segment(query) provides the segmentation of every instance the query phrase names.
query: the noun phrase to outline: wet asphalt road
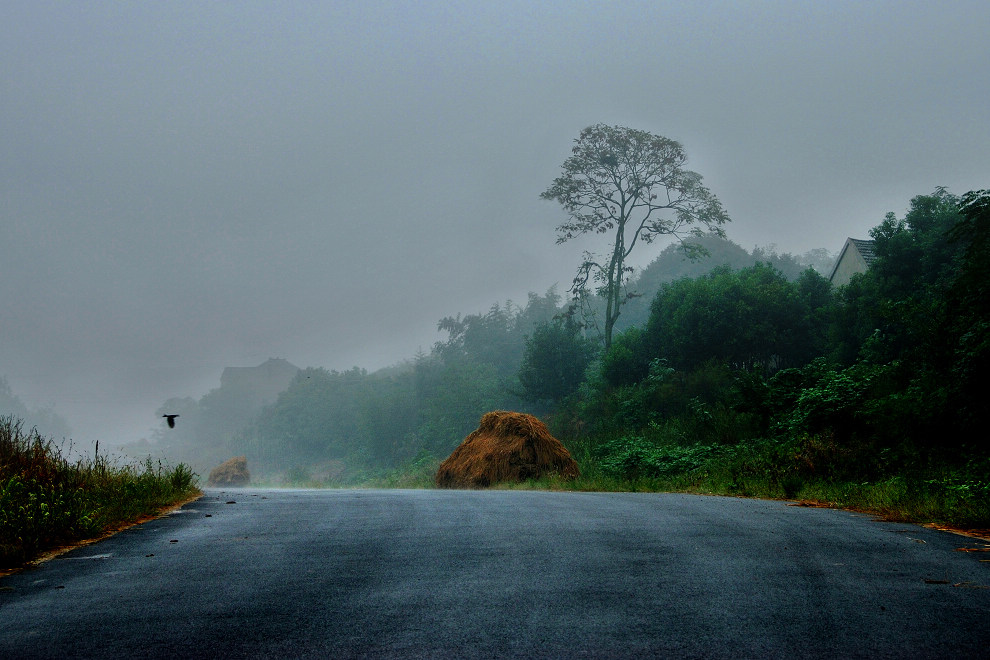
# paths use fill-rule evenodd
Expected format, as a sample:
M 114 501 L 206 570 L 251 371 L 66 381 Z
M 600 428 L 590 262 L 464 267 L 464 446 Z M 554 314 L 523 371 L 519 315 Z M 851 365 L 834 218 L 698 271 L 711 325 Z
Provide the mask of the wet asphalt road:
M 963 552 L 956 549 L 987 550 L 989 543 L 911 525 L 879 522 L 850 512 L 794 507 L 781 502 L 664 494 L 605 494 L 508 491 L 214 490 L 177 512 L 0 580 L 0 658 L 263 657 L 554 657 L 783 658 L 806 657 L 990 657 L 990 562 L 990 552 Z

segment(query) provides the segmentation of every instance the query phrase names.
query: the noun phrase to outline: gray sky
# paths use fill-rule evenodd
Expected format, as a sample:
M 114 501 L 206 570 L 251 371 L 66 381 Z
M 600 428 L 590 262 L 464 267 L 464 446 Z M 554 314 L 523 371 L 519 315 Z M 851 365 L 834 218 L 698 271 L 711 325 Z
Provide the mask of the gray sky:
M 76 440 L 133 441 L 158 424 L 153 412 L 168 396 L 199 396 L 219 384 L 220 370 L 282 356 L 298 366 L 377 369 L 430 349 L 441 316 L 484 311 L 492 302 L 568 286 L 585 244 L 554 245 L 561 208 L 540 199 L 582 128 L 598 122 L 635 127 L 677 139 L 733 219 L 727 235 L 745 248 L 775 243 L 781 251 L 838 250 L 847 236 L 862 237 L 891 210 L 902 216 L 911 197 L 944 185 L 956 194 L 990 185 L 990 2 L 443 2 L 77 3 L 7 0 L 0 9 L 0 372 L 29 407 L 52 405 L 71 422 Z M 664 245 L 641 247 L 636 264 L 646 265 Z

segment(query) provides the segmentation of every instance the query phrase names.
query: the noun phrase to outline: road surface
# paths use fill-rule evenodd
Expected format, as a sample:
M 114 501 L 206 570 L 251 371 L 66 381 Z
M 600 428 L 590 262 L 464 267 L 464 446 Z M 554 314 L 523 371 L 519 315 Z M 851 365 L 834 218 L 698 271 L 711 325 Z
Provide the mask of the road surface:
M 989 657 L 990 649 L 990 557 L 987 542 L 907 524 L 878 522 L 851 512 L 790 506 L 783 502 L 667 494 L 554 493 L 522 491 L 269 490 L 214 490 L 172 514 L 0 580 L 0 658 L 98 658 L 493 657 L 602 658 Z

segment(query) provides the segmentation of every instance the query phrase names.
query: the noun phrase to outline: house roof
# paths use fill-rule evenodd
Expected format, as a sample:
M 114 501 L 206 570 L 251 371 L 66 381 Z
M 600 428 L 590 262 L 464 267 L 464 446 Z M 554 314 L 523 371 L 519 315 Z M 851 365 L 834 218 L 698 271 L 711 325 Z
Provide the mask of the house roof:
M 867 264 L 870 267 L 875 260 L 874 246 L 875 244 L 874 240 L 854 239 L 847 239 L 854 244 Z
M 876 258 L 874 247 L 875 242 L 871 240 L 848 238 L 847 239 L 831 271 L 828 280 L 833 281 L 837 271 L 846 258 L 850 247 L 858 253 L 868 268 L 873 264 Z

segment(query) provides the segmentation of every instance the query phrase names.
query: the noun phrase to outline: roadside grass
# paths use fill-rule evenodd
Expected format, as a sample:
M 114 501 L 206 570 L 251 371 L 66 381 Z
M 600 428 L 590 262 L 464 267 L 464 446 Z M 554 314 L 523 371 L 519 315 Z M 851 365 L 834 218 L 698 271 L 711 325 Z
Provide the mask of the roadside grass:
M 434 477 L 439 467 L 441 460 L 423 451 L 415 458 L 403 465 L 386 471 L 366 476 L 363 480 L 362 486 L 373 488 L 411 489 L 429 489 L 435 487 Z
M 368 468 L 364 467 L 338 470 L 332 476 L 317 468 L 296 465 L 288 470 L 275 473 L 262 473 L 260 477 L 252 479 L 251 485 L 257 487 L 283 488 L 326 489 L 368 489 L 372 488 L 393 489 L 428 489 L 434 487 L 434 477 L 441 460 L 424 451 L 413 458 L 395 467 Z M 361 460 L 355 460 L 354 464 L 360 464 Z
M 956 493 L 938 480 L 920 479 L 909 480 L 902 477 L 892 477 L 878 482 L 848 483 L 813 482 L 806 485 L 800 493 L 800 500 L 815 502 L 826 502 L 838 507 L 872 513 L 889 520 L 925 522 L 948 525 L 964 529 L 990 529 L 990 499 L 986 495 L 978 496 Z
M 580 477 L 569 479 L 553 473 L 518 483 L 497 483 L 492 489 L 606 492 L 673 492 L 785 500 L 805 505 L 857 510 L 891 520 L 934 524 L 970 530 L 990 530 L 990 461 L 975 461 L 961 468 L 935 465 L 909 470 L 884 467 L 881 461 L 869 466 L 870 478 L 857 473 L 865 469 L 857 454 L 839 448 L 829 437 L 807 436 L 785 441 L 778 439 L 758 439 L 708 444 L 690 441 L 691 434 L 659 425 L 642 436 L 609 435 L 565 440 L 565 445 L 579 465 Z M 292 470 L 276 482 L 258 481 L 257 485 L 321 488 L 377 488 L 432 489 L 440 459 L 425 452 L 396 468 L 348 472 L 334 479 L 313 479 L 305 468 Z
M 728 448 L 699 467 L 677 475 L 668 484 L 673 491 L 791 500 L 812 505 L 847 509 L 870 513 L 888 520 L 943 524 L 964 529 L 990 529 L 990 476 L 980 464 L 962 468 L 936 465 L 898 470 L 881 470 L 866 478 L 849 475 L 847 467 L 832 464 L 827 458 L 809 469 L 806 438 L 791 444 L 762 440 Z
M 589 441 L 571 443 L 569 449 L 580 467 L 580 477 L 568 480 L 553 473 L 519 483 L 499 483 L 494 488 L 506 490 L 541 490 L 607 492 L 673 492 L 786 500 L 808 505 L 856 510 L 894 521 L 929 523 L 973 530 L 990 530 L 990 480 L 984 465 L 975 465 L 961 471 L 944 468 L 931 468 L 908 475 L 889 474 L 867 481 L 829 478 L 828 464 L 819 464 L 817 472 L 807 470 L 807 452 L 802 453 L 800 443 L 790 444 L 767 440 L 712 446 L 671 443 L 653 447 L 639 440 L 622 445 L 612 438 L 592 446 Z M 432 487 L 432 480 L 426 479 L 422 484 L 401 487 Z
M 709 473 L 696 471 L 662 478 L 641 477 L 626 479 L 609 476 L 583 474 L 575 479 L 561 479 L 555 474 L 518 483 L 498 484 L 493 488 L 503 490 L 537 490 L 599 492 L 671 492 L 795 501 L 803 505 L 846 509 L 873 514 L 886 520 L 935 524 L 973 530 L 990 530 L 990 499 L 960 497 L 922 482 L 913 482 L 897 477 L 874 483 L 856 483 L 813 480 L 801 483 L 795 495 L 787 495 L 784 488 L 770 479 L 748 478 L 726 482 Z
M 109 530 L 158 512 L 162 508 L 187 499 L 198 493 L 194 473 L 184 464 L 171 467 L 155 464 L 149 459 L 141 466 L 115 464 L 97 453 L 93 459 L 69 461 L 62 456 L 60 448 L 35 430 L 25 431 L 22 422 L 12 417 L 0 417 L 0 568 L 10 568 L 22 565 L 46 550 L 70 543 L 97 537 Z

